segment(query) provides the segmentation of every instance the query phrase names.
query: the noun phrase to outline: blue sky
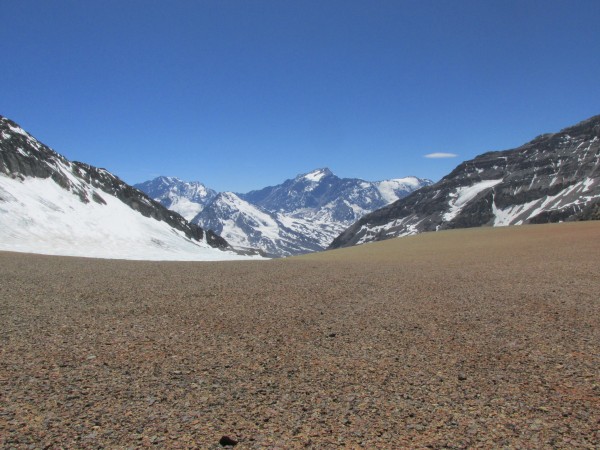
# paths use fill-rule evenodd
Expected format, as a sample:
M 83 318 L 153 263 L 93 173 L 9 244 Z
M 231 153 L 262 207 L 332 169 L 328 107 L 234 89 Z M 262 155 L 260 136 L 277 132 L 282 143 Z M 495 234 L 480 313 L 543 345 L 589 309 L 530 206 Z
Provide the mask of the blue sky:
M 245 191 L 273 184 L 318 167 L 329 167 L 340 176 L 376 180 L 411 175 L 439 179 L 463 160 L 484 152 L 516 147 L 544 132 L 556 131 L 600 112 L 600 2 L 596 0 L 395 1 L 135 0 L 21 0 L 2 2 L 0 77 L 1 93 L 0 114 L 9 117 L 66 157 L 106 168 L 133 184 L 162 174 L 203 182 L 217 190 Z M 428 153 L 454 153 L 456 158 L 427 159 Z

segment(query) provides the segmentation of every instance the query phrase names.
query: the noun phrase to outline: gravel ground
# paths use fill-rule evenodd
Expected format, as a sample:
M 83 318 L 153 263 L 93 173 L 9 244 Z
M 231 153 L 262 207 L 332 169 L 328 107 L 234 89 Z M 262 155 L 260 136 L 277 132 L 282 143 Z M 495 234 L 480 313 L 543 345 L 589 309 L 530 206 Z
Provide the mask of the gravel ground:
M 218 441 L 225 435 L 238 442 L 239 448 L 504 448 L 599 448 L 600 443 L 600 222 L 439 232 L 297 258 L 259 262 L 191 263 L 117 261 L 0 253 L 0 447 L 5 448 L 222 448 Z

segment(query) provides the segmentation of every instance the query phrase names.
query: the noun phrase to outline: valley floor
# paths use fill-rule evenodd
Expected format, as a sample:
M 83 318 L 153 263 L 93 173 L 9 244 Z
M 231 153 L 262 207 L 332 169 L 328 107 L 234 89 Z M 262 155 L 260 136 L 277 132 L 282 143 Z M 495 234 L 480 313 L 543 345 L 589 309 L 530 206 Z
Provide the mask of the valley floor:
M 600 221 L 568 224 L 461 230 L 427 234 L 290 259 L 261 262 L 132 262 L 0 253 L 0 448 L 88 448 L 115 447 L 220 448 L 218 441 L 224 434 L 240 442 L 236 448 L 393 448 L 444 447 L 595 448 L 600 441 Z

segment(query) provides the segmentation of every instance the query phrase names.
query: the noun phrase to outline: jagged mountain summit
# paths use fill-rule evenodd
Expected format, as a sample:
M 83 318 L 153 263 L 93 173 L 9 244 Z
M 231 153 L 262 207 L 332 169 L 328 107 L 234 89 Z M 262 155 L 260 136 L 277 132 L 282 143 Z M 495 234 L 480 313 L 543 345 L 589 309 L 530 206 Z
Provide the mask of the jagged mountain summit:
M 334 222 L 353 222 L 365 214 L 392 202 L 407 195 L 418 188 L 432 183 L 431 180 L 422 179 L 411 177 L 375 182 L 352 178 L 341 178 L 332 173 L 328 168 L 321 168 L 285 181 L 281 185 L 267 187 L 262 189 L 238 195 L 242 198 L 269 211 L 280 212 L 297 217 L 316 217 Z
M 180 215 L 169 210 L 109 172 L 80 162 L 72 162 L 40 142 L 9 119 L 0 116 L 0 250 L 93 257 L 135 259 L 205 260 L 239 259 L 240 255 L 232 252 L 227 242 L 215 233 L 189 223 Z
M 433 183 L 429 180 L 410 177 L 375 182 L 371 182 L 360 179 L 338 177 L 329 168 L 320 168 L 285 181 L 281 184 L 243 194 L 238 194 L 240 198 L 257 207 L 270 216 L 277 228 L 270 228 L 271 234 L 265 241 L 264 234 L 258 229 L 249 227 L 245 228 L 246 241 L 250 244 L 278 256 L 286 256 L 324 250 L 341 231 L 364 215 L 407 195 L 415 190 Z M 199 218 L 194 221 L 205 226 L 214 222 L 204 222 L 202 212 Z M 238 241 L 230 234 L 226 234 L 233 243 Z M 225 216 L 220 217 L 226 220 Z
M 202 185 L 198 182 L 185 183 L 173 178 L 163 177 L 136 185 L 164 205 L 196 203 L 201 211 L 193 218 L 192 222 L 218 233 L 236 247 L 258 249 L 272 256 L 288 256 L 325 249 L 338 234 L 363 215 L 405 196 L 417 189 L 433 183 L 429 180 L 410 177 L 374 182 L 350 178 L 339 178 L 327 168 L 321 168 L 285 181 L 281 184 L 246 193 L 223 192 L 205 203 L 206 196 L 199 201 L 183 193 L 181 199 L 177 193 L 180 185 Z
M 169 177 L 161 176 L 152 180 L 133 185 L 134 187 L 144 192 L 149 196 L 160 203 L 167 208 L 178 213 L 189 221 L 199 214 L 205 206 L 217 196 L 217 192 L 207 187 L 203 184 L 199 182 L 186 182 L 174 177 Z
M 600 218 L 600 116 L 595 116 L 578 124 L 556 133 L 542 135 L 516 149 L 489 152 L 462 163 L 443 179 L 385 207 L 366 215 L 338 236 L 331 244 L 332 249 L 429 231 L 466 227 L 514 225 Z

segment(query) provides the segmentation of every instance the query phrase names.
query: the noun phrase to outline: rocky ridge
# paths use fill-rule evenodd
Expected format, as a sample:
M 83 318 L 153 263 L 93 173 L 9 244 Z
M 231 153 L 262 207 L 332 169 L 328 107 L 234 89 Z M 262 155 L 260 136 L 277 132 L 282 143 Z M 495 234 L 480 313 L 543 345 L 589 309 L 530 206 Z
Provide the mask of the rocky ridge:
M 566 221 L 597 218 L 600 201 L 600 116 L 596 116 L 556 133 L 542 135 L 518 148 L 510 150 L 489 152 L 462 163 L 443 179 L 385 207 L 364 216 L 336 238 L 328 248 L 343 247 L 429 231 L 482 226 L 497 226 Z

